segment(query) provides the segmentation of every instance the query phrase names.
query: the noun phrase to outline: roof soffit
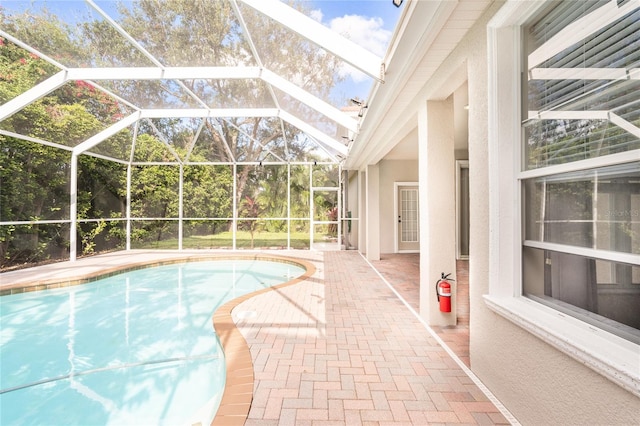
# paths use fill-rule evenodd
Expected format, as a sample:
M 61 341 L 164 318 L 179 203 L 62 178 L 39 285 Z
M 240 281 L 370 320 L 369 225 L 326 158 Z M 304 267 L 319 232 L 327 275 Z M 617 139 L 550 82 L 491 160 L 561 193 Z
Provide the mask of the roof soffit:
M 437 70 L 454 50 L 467 33 L 476 23 L 494 0 L 469 1 L 465 0 L 454 2 L 444 0 L 427 2 L 410 0 L 404 22 L 399 23 L 397 30 L 403 32 L 395 36 L 398 40 L 387 70 L 385 85 L 376 85 L 370 100 L 370 105 L 361 124 L 360 132 L 355 139 L 344 168 L 360 169 L 369 164 L 375 164 L 398 143 L 405 137 L 408 131 L 404 127 L 416 125 L 417 105 L 426 100 L 425 89 Z M 425 16 L 430 18 L 425 24 Z

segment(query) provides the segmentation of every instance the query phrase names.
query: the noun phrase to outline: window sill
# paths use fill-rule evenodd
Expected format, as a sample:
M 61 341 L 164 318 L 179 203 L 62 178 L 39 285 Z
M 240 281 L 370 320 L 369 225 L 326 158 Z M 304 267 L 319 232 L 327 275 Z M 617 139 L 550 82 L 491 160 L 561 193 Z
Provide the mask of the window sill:
M 640 346 L 605 331 L 596 328 L 574 318 L 524 297 L 503 298 L 484 295 L 485 302 L 490 309 L 546 342 L 557 349 L 582 363 L 640 398 Z

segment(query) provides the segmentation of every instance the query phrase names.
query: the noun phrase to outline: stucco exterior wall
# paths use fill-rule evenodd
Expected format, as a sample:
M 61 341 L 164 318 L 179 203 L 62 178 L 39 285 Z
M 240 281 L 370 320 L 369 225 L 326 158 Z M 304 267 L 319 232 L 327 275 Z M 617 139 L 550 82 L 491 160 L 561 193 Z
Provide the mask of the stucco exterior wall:
M 470 201 L 471 209 L 470 250 L 470 344 L 471 368 L 523 425 L 561 424 L 566 425 L 622 425 L 639 424 L 640 399 L 519 327 L 488 309 L 482 296 L 489 292 L 490 232 L 489 226 L 490 208 L 490 192 L 495 188 L 489 188 L 489 151 L 491 143 L 488 139 L 488 86 L 486 28 L 487 21 L 480 23 L 465 39 L 452 56 L 466 57 L 468 67 L 470 107 L 469 129 Z M 446 76 L 452 69 L 444 67 L 437 74 Z
M 393 253 L 395 246 L 394 236 L 396 223 L 394 208 L 394 182 L 418 182 L 418 160 L 383 160 L 379 162 L 380 170 L 380 253 Z

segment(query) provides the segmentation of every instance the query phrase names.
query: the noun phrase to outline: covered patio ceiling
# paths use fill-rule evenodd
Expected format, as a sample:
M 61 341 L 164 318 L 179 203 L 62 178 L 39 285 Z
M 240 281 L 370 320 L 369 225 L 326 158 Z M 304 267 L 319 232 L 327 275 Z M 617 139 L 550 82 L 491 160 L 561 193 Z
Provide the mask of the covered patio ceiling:
M 0 37 L 28 51 L 33 59 L 43 59 L 50 65 L 39 82 L 0 105 L 0 134 L 11 137 L 65 149 L 76 155 L 85 153 L 124 163 L 144 161 L 131 150 L 117 146 L 118 134 L 125 131 L 134 138 L 147 130 L 163 142 L 168 150 L 168 162 L 188 163 L 194 146 L 222 139 L 224 143 L 224 152 L 206 158 L 211 162 L 283 162 L 302 161 L 289 148 L 292 142 L 303 140 L 306 148 L 334 163 L 347 157 L 348 144 L 359 131 L 358 117 L 342 110 L 348 100 L 333 98 L 328 88 L 334 86 L 338 70 L 352 67 L 365 74 L 373 86 L 385 80 L 385 64 L 383 59 L 326 27 L 308 15 L 278 0 L 231 0 L 204 2 L 160 2 L 150 1 L 116 3 L 109 0 L 71 1 L 32 1 L 6 3 L 0 11 Z M 99 126 L 74 137 L 63 134 L 57 139 L 35 129 L 20 132 L 10 119 L 54 92 L 70 87 L 100 94 L 105 101 L 118 110 Z M 173 136 L 179 133 L 189 135 L 185 154 L 172 150 Z M 240 140 L 263 147 L 258 158 L 245 158 Z M 269 127 L 278 129 L 278 136 L 260 137 L 258 122 L 269 122 Z M 221 128 L 234 129 L 234 141 Z M 253 127 L 243 125 L 251 120 Z

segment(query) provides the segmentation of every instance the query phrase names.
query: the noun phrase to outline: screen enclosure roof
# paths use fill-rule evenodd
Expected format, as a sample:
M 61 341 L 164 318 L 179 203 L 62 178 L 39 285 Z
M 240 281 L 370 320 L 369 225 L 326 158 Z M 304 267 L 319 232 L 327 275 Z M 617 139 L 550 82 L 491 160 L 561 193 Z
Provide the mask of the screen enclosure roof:
M 347 68 L 354 68 L 376 85 L 384 80 L 383 59 L 314 20 L 302 2 L 295 5 L 273 0 L 159 1 L 114 2 L 110 0 L 66 0 L 62 1 L 19 1 L 5 3 L 0 10 L 0 43 L 24 49 L 18 65 L 39 67 L 40 79 L 22 83 L 13 94 L 0 99 L 0 134 L 65 149 L 77 154 L 85 153 L 125 163 L 152 161 L 136 147 L 153 139 L 167 150 L 162 162 L 188 163 L 197 161 L 217 163 L 323 161 L 338 162 L 346 157 L 349 143 L 358 132 L 358 108 L 343 108 L 350 103 L 348 93 L 337 99 L 330 89 L 337 84 Z M 68 120 L 85 120 L 89 124 L 71 132 L 63 127 L 57 132 L 24 123 L 19 117 L 38 105 L 52 110 L 58 123 Z M 73 107 L 53 109 L 45 99 L 54 95 L 58 100 L 76 96 L 85 107 L 79 117 Z

